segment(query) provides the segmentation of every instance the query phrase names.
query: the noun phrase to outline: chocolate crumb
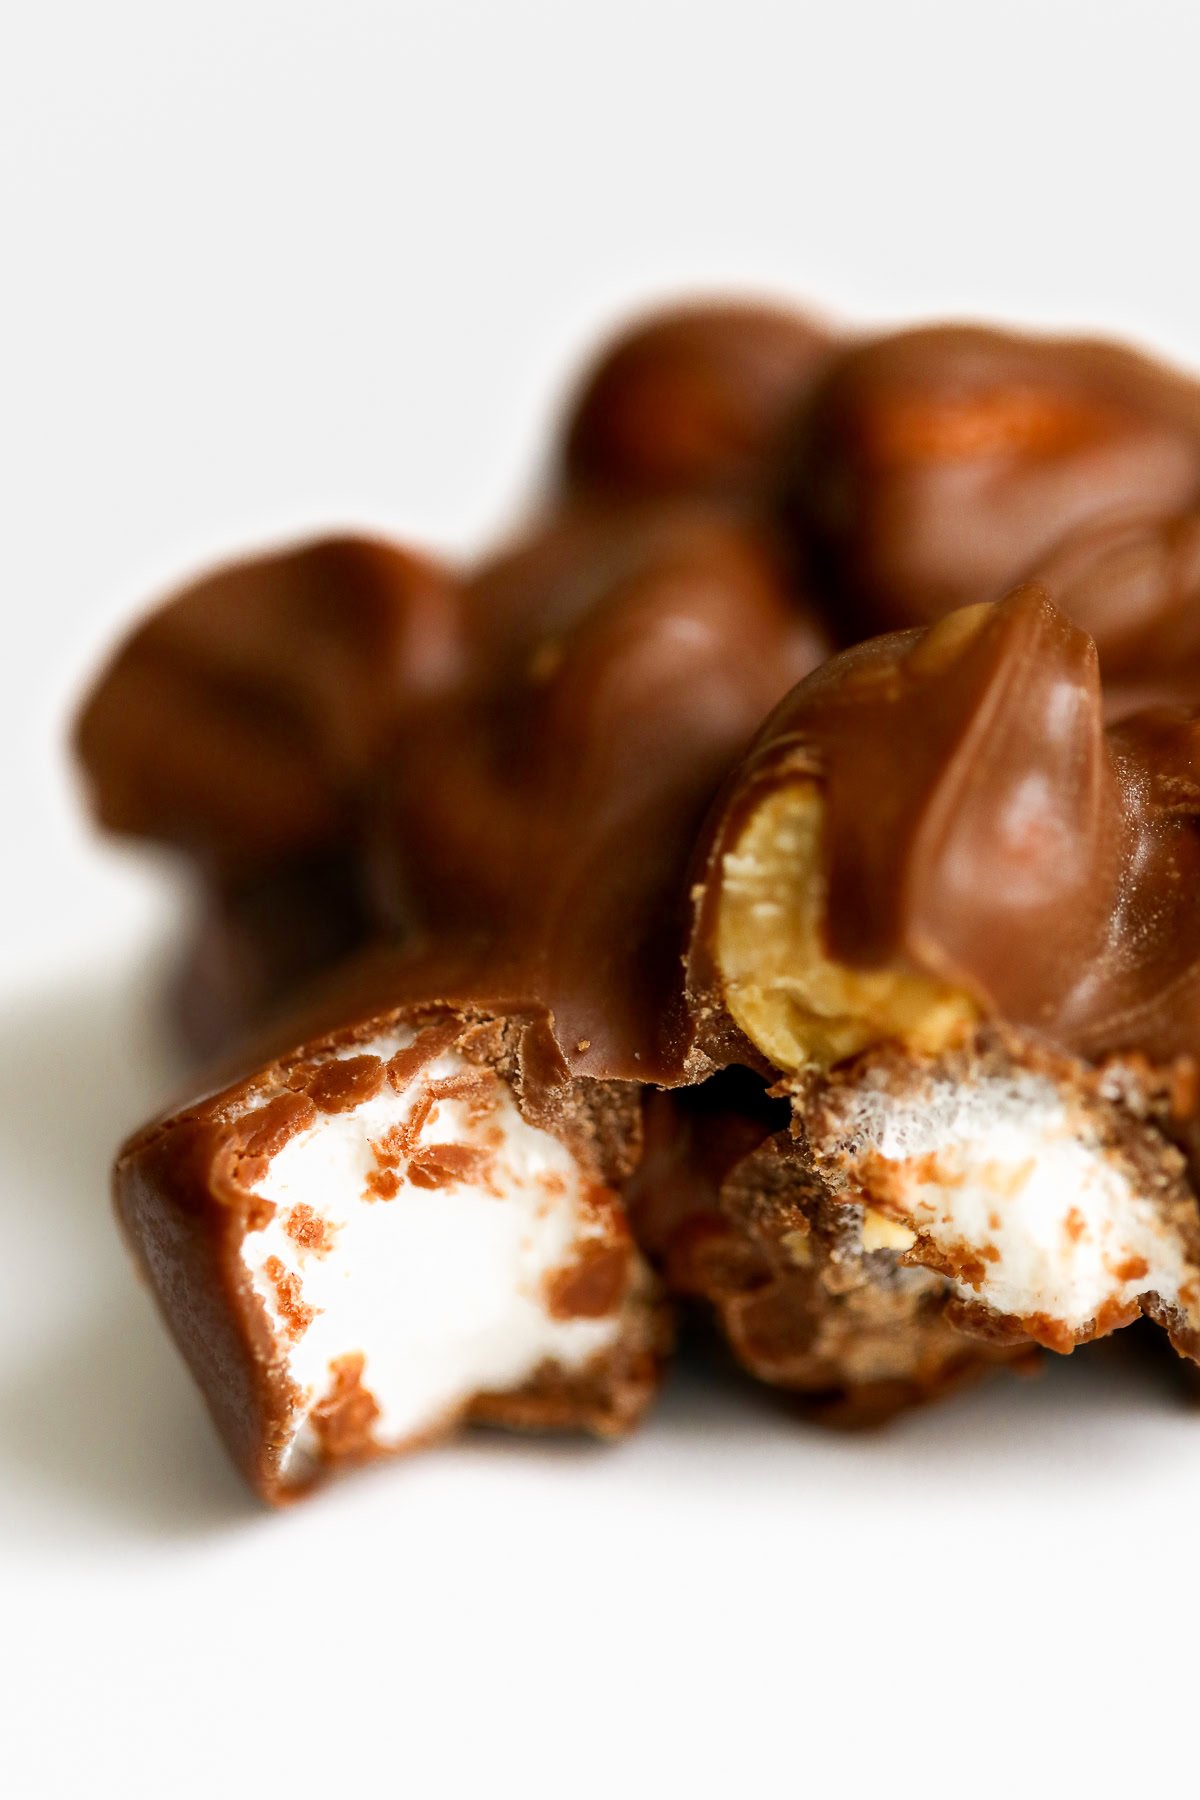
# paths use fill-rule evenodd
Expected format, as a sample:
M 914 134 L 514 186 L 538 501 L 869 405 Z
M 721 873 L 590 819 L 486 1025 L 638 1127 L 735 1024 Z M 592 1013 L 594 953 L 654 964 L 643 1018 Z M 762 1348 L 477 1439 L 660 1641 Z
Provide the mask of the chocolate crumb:
M 374 1095 L 382 1084 L 384 1076 L 384 1066 L 378 1057 L 369 1054 L 356 1057 L 335 1060 L 324 1065 L 309 1083 L 308 1094 L 320 1111 L 331 1114 L 351 1111 Z
M 576 1261 L 570 1266 L 557 1270 L 547 1278 L 544 1291 L 548 1312 L 556 1319 L 603 1317 L 613 1311 L 620 1302 L 628 1284 L 631 1256 L 629 1244 L 596 1242 L 583 1245 Z
M 234 1153 L 234 1178 L 243 1186 L 250 1187 L 262 1180 L 272 1159 L 294 1135 L 310 1126 L 316 1118 L 316 1108 L 307 1096 L 286 1091 L 245 1115 L 238 1125 L 240 1141 Z
M 411 1158 L 408 1167 L 408 1179 L 415 1186 L 425 1189 L 436 1189 L 469 1179 L 482 1180 L 485 1168 L 490 1165 L 490 1159 L 486 1151 L 481 1148 L 455 1143 L 439 1143 L 427 1146 Z
M 419 1032 L 413 1042 L 395 1053 L 387 1064 L 387 1076 L 391 1085 L 399 1092 L 407 1087 L 422 1068 L 452 1047 L 459 1036 L 461 1025 L 452 1020 L 424 1028 Z
M 353 1352 L 332 1360 L 329 1366 L 333 1381 L 330 1391 L 312 1408 L 311 1423 L 323 1456 L 328 1461 L 363 1459 L 378 1449 L 373 1437 L 373 1427 L 380 1414 L 379 1404 L 362 1380 L 366 1360 L 363 1352 Z
M 331 1227 L 310 1205 L 300 1203 L 293 1207 L 284 1222 L 284 1229 L 289 1237 L 301 1248 L 322 1254 L 329 1249 L 331 1240 Z
M 274 1288 L 277 1308 L 284 1322 L 288 1337 L 294 1342 L 301 1338 L 320 1310 L 302 1301 L 300 1279 L 295 1273 L 288 1271 L 279 1256 L 271 1256 L 265 1262 L 264 1271 Z
M 374 1170 L 368 1173 L 365 1184 L 364 1199 L 368 1201 L 380 1200 L 385 1201 L 393 1199 L 398 1192 L 401 1185 L 401 1178 L 394 1168 L 385 1167 Z

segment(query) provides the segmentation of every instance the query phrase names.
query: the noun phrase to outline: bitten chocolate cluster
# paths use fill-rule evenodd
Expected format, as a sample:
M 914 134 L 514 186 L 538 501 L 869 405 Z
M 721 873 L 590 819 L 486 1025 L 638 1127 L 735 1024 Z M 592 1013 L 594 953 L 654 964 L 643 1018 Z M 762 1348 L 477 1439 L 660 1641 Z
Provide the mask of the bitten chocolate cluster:
M 988 1370 L 1067 1350 L 1146 1314 L 1188 1358 L 1200 1353 L 1200 385 L 1120 347 L 951 326 L 856 338 L 779 307 L 689 306 L 636 324 L 603 352 L 570 406 L 541 508 L 499 552 L 465 569 L 374 539 L 330 539 L 227 567 L 165 602 L 120 647 L 82 707 L 76 741 L 96 819 L 110 831 L 173 847 L 193 869 L 203 919 L 173 996 L 186 1041 L 224 1071 L 119 1151 L 114 1193 L 126 1235 L 237 1463 L 268 1501 L 293 1498 L 334 1470 L 426 1442 L 467 1421 L 621 1434 L 651 1403 L 681 1317 L 715 1326 L 750 1375 L 799 1396 L 813 1416 L 876 1420 Z

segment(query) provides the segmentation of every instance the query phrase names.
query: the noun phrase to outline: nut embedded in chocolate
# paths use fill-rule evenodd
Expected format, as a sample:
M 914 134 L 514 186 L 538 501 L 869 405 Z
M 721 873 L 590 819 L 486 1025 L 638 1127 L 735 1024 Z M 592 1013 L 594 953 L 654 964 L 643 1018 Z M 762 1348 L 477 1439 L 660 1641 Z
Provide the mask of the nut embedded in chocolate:
M 1139 694 L 1194 698 L 1200 402 L 1195 386 L 1126 351 L 964 329 L 912 333 L 840 350 L 795 314 L 713 306 L 667 315 L 629 333 L 599 363 L 570 420 L 557 511 L 460 585 L 389 546 L 342 539 L 242 565 L 188 590 L 133 635 L 91 697 L 78 737 L 104 823 L 186 848 L 222 905 L 221 950 L 247 953 L 224 998 L 265 1004 L 372 932 L 419 934 L 421 948 L 359 960 L 281 1055 L 244 1053 L 242 1080 L 137 1134 L 117 1167 L 121 1216 L 235 1455 L 268 1499 L 299 1492 L 325 1472 L 473 1419 L 615 1431 L 631 1423 L 652 1393 L 666 1328 L 652 1279 L 632 1246 L 618 1187 L 671 1291 L 711 1306 L 746 1369 L 842 1416 L 879 1416 L 1041 1344 L 1062 1350 L 1148 1312 L 1189 1356 L 1200 1351 L 1200 831 L 1200 731 L 1191 713 L 1159 709 L 1104 729 Z M 836 632 L 939 622 L 856 648 L 786 693 L 830 648 L 807 581 L 814 571 Z M 771 706 L 785 696 L 726 787 L 697 866 L 695 926 L 682 981 L 689 862 L 705 807 Z M 989 602 L 1033 569 L 1041 579 L 996 606 Z M 643 1099 L 649 1152 L 636 1167 Z
M 1175 1138 L 1195 1154 L 1196 1091 L 1185 1078 L 1200 1049 L 1200 994 L 1192 948 L 1200 933 L 1200 732 L 1190 715 L 1151 713 L 1104 732 L 1093 644 L 1030 587 L 997 606 L 965 610 L 923 633 L 902 633 L 843 654 L 807 681 L 777 709 L 719 805 L 698 894 L 692 976 L 710 1056 L 729 1055 L 739 1041 L 792 1092 L 804 1165 L 834 1201 L 867 1206 L 914 1236 L 904 1260 L 947 1276 L 963 1304 L 950 1321 L 1063 1349 L 1149 1311 L 1189 1356 L 1200 1350 L 1197 1204 Z
M 983 1010 L 1041 1026 L 1106 940 L 1120 871 L 1117 780 L 1105 752 L 1094 646 L 1030 587 L 995 608 L 964 609 L 929 629 L 870 641 L 833 659 L 782 702 L 728 787 L 705 860 L 692 962 L 692 985 L 728 1014 L 775 1068 L 826 1066 L 888 1037 L 927 1051 L 955 1040 Z
M 663 1082 L 680 1079 L 684 1052 L 679 959 L 684 938 L 684 882 L 694 840 L 712 795 L 770 706 L 823 653 L 823 639 L 758 535 L 712 513 L 676 509 L 600 536 L 598 568 L 573 548 L 560 559 L 557 532 L 551 534 L 549 571 L 532 551 L 528 585 L 506 569 L 498 592 L 484 581 L 468 588 L 468 632 L 479 683 L 434 718 L 418 743 L 411 734 L 388 764 L 376 849 L 401 919 L 413 919 L 433 937 L 468 928 L 502 945 L 523 989 L 552 1009 L 575 1073 Z

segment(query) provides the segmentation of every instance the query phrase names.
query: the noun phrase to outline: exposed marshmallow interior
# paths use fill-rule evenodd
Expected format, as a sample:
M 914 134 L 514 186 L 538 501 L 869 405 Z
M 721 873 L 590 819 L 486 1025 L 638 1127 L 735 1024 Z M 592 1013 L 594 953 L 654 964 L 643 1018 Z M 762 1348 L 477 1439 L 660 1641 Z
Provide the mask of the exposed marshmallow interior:
M 821 793 L 816 781 L 800 777 L 768 795 L 750 816 L 732 849 L 723 856 L 715 950 L 727 1008 L 747 1036 L 781 1069 L 826 1067 L 891 1037 L 922 1051 L 939 1051 L 975 1019 L 975 1009 L 967 997 L 938 982 L 909 970 L 853 970 L 828 958 L 824 943 L 826 884 L 821 859 Z
M 1151 1196 L 1118 1154 L 1101 1142 L 1095 1121 L 1041 1074 L 1018 1069 L 966 1078 L 935 1075 L 902 1094 L 873 1070 L 859 1082 L 831 1090 L 824 1105 L 817 1155 L 869 1200 L 926 1237 L 963 1273 L 954 1283 L 959 1293 L 1014 1319 L 1045 1319 L 1045 1342 L 1109 1322 L 1145 1294 L 1157 1294 L 1167 1306 L 1194 1307 L 1196 1275 L 1169 1206 Z
M 564 1144 L 523 1120 L 505 1083 L 451 1051 L 430 1062 L 400 1092 L 386 1080 L 374 1096 L 348 1111 L 321 1116 L 278 1151 L 254 1191 L 277 1209 L 266 1227 L 245 1234 L 242 1258 L 276 1332 L 279 1353 L 302 1396 L 282 1462 L 284 1480 L 303 1478 L 316 1445 L 312 1411 L 334 1390 L 339 1359 L 363 1355 L 361 1382 L 379 1409 L 371 1434 L 380 1447 L 394 1448 L 448 1420 L 477 1393 L 518 1389 L 545 1363 L 576 1369 L 612 1344 L 620 1329 L 619 1312 L 599 1318 L 555 1317 L 548 1304 L 547 1284 L 602 1227 L 588 1203 L 589 1184 Z M 401 1157 L 390 1198 L 379 1194 L 380 1153 L 415 1116 L 420 1128 L 408 1133 L 415 1158 L 435 1145 L 463 1146 L 479 1153 L 476 1170 L 432 1187 L 416 1185 Z M 439 1098 L 420 1123 L 430 1087 L 466 1075 L 476 1079 L 472 1098 Z M 344 1051 L 388 1058 L 412 1039 L 399 1035 Z

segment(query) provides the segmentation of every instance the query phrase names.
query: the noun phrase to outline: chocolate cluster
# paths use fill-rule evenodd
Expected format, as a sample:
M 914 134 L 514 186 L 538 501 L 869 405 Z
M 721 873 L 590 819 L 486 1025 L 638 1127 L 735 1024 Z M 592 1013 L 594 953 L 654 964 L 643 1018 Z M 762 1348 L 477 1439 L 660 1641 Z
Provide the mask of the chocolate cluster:
M 241 1468 L 272 1502 L 304 1492 L 327 1473 L 474 1422 L 617 1434 L 651 1402 L 678 1328 L 718 1330 L 738 1364 L 821 1418 L 876 1420 L 997 1366 L 1022 1368 L 1146 1315 L 1200 1361 L 1200 387 L 1120 347 L 951 326 L 855 339 L 780 307 L 688 306 L 635 325 L 601 354 L 568 410 L 543 502 L 509 543 L 467 568 L 366 538 L 322 541 L 229 567 L 166 601 L 120 647 L 83 705 L 76 740 L 96 819 L 109 830 L 172 847 L 194 870 L 202 921 L 174 995 L 186 1040 L 225 1072 L 128 1142 L 115 1165 L 116 1206 L 130 1244 Z

